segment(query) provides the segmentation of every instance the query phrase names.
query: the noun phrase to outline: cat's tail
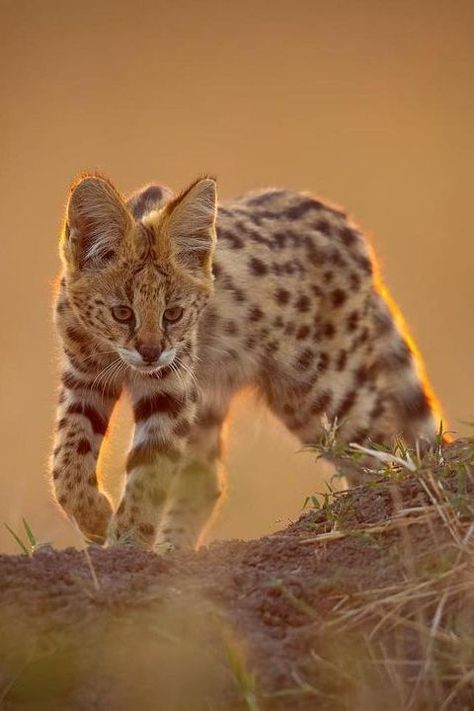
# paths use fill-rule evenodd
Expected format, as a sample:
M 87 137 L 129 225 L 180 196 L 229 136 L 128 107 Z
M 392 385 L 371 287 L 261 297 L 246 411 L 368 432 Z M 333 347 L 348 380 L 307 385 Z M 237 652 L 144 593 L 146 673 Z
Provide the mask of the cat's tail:
M 427 376 L 425 366 L 420 353 L 395 302 L 382 282 L 376 281 L 377 298 L 375 304 L 375 327 L 378 332 L 379 350 L 388 390 L 399 416 L 401 433 L 408 446 L 417 446 L 424 451 L 440 441 L 447 442 L 451 439 L 446 432 L 446 421 L 437 398 Z

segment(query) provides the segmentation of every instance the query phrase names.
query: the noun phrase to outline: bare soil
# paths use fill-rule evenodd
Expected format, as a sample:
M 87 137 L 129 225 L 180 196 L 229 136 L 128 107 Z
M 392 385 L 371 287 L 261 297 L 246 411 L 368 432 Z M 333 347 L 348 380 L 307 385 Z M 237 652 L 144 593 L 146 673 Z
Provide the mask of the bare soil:
M 0 556 L 0 707 L 5 709 L 138 710 L 316 709 L 332 711 L 389 709 L 474 709 L 474 686 L 469 678 L 449 697 L 462 674 L 455 675 L 433 650 L 449 607 L 451 631 L 460 636 L 474 631 L 474 605 L 469 592 L 451 601 L 453 586 L 472 579 L 472 551 L 468 545 L 462 550 L 453 538 L 452 524 L 462 534 L 473 519 L 460 506 L 472 492 L 471 480 L 459 476 L 472 464 L 472 445 L 458 442 L 451 446 L 443 463 L 443 491 L 461 501 L 459 509 L 450 509 L 447 523 L 439 509 L 420 479 L 401 476 L 382 483 L 373 483 L 336 496 L 330 505 L 307 513 L 285 530 L 258 540 L 221 542 L 193 553 L 178 553 L 166 558 L 128 547 L 55 550 L 48 546 L 38 548 L 32 555 Z M 446 602 L 436 618 L 443 595 Z M 429 630 L 426 639 L 419 630 Z

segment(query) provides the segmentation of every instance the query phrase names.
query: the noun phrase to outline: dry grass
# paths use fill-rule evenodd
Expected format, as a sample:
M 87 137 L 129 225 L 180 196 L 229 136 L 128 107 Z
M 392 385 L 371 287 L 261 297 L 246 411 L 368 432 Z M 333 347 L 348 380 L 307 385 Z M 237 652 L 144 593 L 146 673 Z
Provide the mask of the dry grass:
M 390 549 L 387 534 L 397 539 L 402 573 L 398 584 L 342 594 L 329 615 L 319 625 L 317 634 L 319 649 L 327 647 L 327 654 L 312 653 L 316 678 L 324 679 L 317 691 L 327 690 L 325 708 L 346 711 L 358 711 L 439 709 L 443 711 L 474 708 L 474 481 L 474 444 L 472 440 L 459 441 L 446 450 L 441 446 L 422 459 L 416 452 L 400 451 L 396 442 L 393 452 L 370 450 L 384 466 L 381 478 L 375 471 L 365 471 L 373 477 L 371 487 L 390 492 L 392 513 L 385 520 L 367 524 L 347 525 L 347 500 L 357 494 L 336 495 L 322 504 L 328 514 L 319 525 L 326 530 L 300 539 L 302 545 L 323 545 L 357 536 L 367 536 Z M 335 461 L 351 459 L 350 450 L 334 452 L 329 442 L 324 453 Z M 406 488 L 416 483 L 416 505 L 406 505 Z

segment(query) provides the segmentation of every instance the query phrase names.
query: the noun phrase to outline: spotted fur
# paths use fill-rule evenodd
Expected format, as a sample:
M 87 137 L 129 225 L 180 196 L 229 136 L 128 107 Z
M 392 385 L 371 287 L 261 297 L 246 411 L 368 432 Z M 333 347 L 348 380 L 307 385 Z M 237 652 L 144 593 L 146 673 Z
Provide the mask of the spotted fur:
M 232 396 L 247 385 L 255 388 L 282 422 L 305 444 L 314 443 L 320 435 L 322 416 L 339 420 L 339 442 L 386 442 L 399 433 L 412 445 L 416 440 L 433 441 L 440 419 L 422 371 L 422 363 L 398 313 L 379 278 L 367 240 L 344 213 L 307 195 L 281 190 L 264 190 L 216 206 L 214 180 L 204 177 L 176 197 L 160 186 L 149 186 L 125 202 L 107 179 L 86 175 L 71 190 L 61 244 L 63 273 L 56 305 L 56 321 L 63 345 L 63 363 L 52 471 L 57 500 L 88 537 L 101 542 L 127 536 L 150 547 L 195 546 L 223 490 L 220 468 L 222 429 Z M 115 513 L 98 484 L 95 465 L 114 405 L 124 390 L 129 394 L 136 426 L 126 465 L 127 478 L 123 497 Z M 120 323 L 113 314 L 130 317 Z M 180 317 L 170 323 L 169 314 Z

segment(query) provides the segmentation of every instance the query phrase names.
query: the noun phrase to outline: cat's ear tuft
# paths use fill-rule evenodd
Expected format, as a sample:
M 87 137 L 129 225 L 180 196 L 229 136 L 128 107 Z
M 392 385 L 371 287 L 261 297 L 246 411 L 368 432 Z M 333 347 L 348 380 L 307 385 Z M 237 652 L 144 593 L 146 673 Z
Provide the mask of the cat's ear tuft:
M 216 240 L 215 225 L 217 207 L 216 184 L 214 179 L 206 177 L 198 180 L 172 201 L 166 207 L 167 218 L 165 224 L 165 228 L 172 252 L 180 265 L 191 272 L 199 273 L 211 276 L 212 256 Z
M 106 264 L 114 255 L 118 245 L 132 224 L 133 220 L 118 192 L 110 182 L 102 177 L 89 176 L 81 179 L 72 187 L 67 206 L 65 227 L 62 242 L 62 253 L 67 265 L 77 269 L 98 269 Z

